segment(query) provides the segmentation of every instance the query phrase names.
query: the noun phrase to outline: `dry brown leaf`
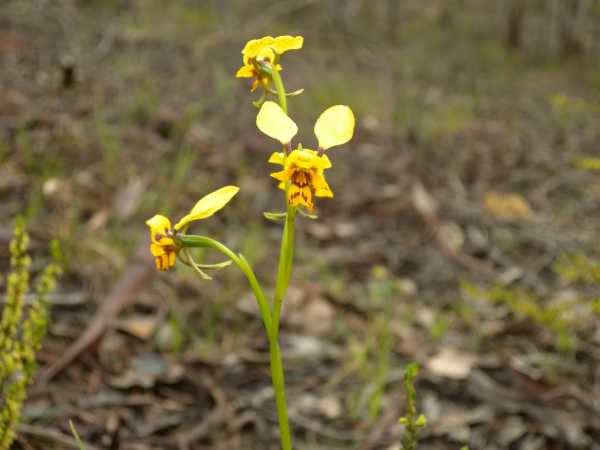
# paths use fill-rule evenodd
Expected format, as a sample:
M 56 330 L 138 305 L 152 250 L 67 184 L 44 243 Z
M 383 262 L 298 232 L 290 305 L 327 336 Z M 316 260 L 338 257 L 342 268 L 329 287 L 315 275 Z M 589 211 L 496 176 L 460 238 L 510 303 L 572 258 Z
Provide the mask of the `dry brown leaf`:
M 427 217 L 431 217 L 435 215 L 437 210 L 437 202 L 429 193 L 421 183 L 417 182 L 412 187 L 412 200 L 415 208 L 418 212 Z
M 496 218 L 502 220 L 532 220 L 534 216 L 534 212 L 525 198 L 519 194 L 513 193 L 501 193 L 492 191 L 485 193 L 484 202 L 485 208 Z
M 119 321 L 118 326 L 119 329 L 128 333 L 140 339 L 145 340 L 153 336 L 157 327 L 157 320 L 155 317 L 147 316 L 135 316 Z
M 448 378 L 457 379 L 463 379 L 467 378 L 477 359 L 475 354 L 458 350 L 450 347 L 446 347 L 429 359 L 426 365 L 429 371 Z

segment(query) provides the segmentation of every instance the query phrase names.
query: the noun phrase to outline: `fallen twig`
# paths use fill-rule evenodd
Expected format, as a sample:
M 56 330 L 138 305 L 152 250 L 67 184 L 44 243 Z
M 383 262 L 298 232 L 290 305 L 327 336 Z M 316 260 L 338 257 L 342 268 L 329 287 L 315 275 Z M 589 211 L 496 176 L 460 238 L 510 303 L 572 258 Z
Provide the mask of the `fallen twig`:
M 108 297 L 97 311 L 94 318 L 78 339 L 49 367 L 41 372 L 38 381 L 42 383 L 46 383 L 59 373 L 78 357 L 81 353 L 95 344 L 102 337 L 121 310 L 132 302 L 141 289 L 155 273 L 152 260 L 146 244 L 142 244 L 137 250 L 132 262 L 126 270 L 119 281 L 110 292 Z

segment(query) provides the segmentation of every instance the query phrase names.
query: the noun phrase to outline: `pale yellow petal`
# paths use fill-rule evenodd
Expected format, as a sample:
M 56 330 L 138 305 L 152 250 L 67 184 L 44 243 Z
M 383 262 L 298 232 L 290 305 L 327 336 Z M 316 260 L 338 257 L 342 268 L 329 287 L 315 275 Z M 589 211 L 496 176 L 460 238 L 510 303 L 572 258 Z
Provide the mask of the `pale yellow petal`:
M 239 190 L 239 188 L 235 186 L 225 186 L 207 195 L 199 200 L 189 213 L 185 216 L 175 225 L 174 229 L 178 230 L 190 222 L 203 219 L 209 217 L 222 208 L 236 195 Z
M 273 42 L 269 44 L 275 51 L 276 53 L 280 54 L 280 55 L 289 50 L 301 49 L 303 45 L 303 36 L 293 36 L 286 35 L 275 38 Z
M 352 138 L 354 130 L 355 122 L 354 114 L 348 106 L 342 105 L 337 105 L 329 108 L 322 113 L 315 124 L 314 130 L 320 148 L 327 149 L 334 146 L 341 145 L 347 142 Z
M 297 134 L 298 128 L 292 119 L 288 117 L 279 105 L 271 101 L 266 101 L 262 106 L 257 116 L 256 123 L 259 130 L 270 137 L 279 141 L 283 144 L 289 143 L 293 137 Z

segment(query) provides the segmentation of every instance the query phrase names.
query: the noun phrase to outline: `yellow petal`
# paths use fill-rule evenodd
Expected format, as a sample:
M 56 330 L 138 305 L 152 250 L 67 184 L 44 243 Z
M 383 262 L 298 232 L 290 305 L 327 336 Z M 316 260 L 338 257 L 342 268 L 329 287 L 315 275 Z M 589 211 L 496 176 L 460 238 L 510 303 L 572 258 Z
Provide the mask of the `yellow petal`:
M 331 162 L 326 155 L 319 157 L 318 152 L 310 149 L 296 149 L 290 153 L 285 162 L 286 169 L 295 166 L 304 169 L 314 169 L 324 170 L 331 167 Z
M 161 271 L 165 271 L 169 268 L 168 265 L 168 261 L 169 257 L 166 253 L 156 258 L 156 264 L 157 268 Z
M 164 255 L 166 252 L 166 251 L 161 245 L 155 244 L 154 243 L 150 245 L 150 251 L 152 255 L 156 257 Z
M 274 152 L 269 159 L 268 162 L 273 164 L 277 164 L 284 165 L 285 155 L 283 152 Z
M 150 227 L 151 233 L 152 235 L 157 234 L 161 234 L 166 235 L 171 228 L 171 224 L 170 220 L 166 217 L 162 215 L 158 214 L 149 219 L 145 222 L 148 227 Z
M 255 76 L 255 71 L 253 66 L 249 65 L 245 65 L 240 68 L 236 73 L 236 77 L 241 78 L 250 78 Z
M 212 215 L 216 212 L 221 209 L 236 195 L 239 190 L 239 188 L 235 186 L 225 186 L 207 195 L 199 200 L 189 213 L 185 216 L 175 225 L 174 229 L 178 230 L 190 222 L 206 218 Z
M 333 197 L 333 193 L 330 187 L 322 174 L 314 174 L 312 179 L 315 190 L 315 196 L 320 197 Z
M 294 36 L 285 35 L 275 38 L 273 42 L 269 44 L 275 51 L 276 53 L 280 54 L 280 55 L 289 50 L 293 50 L 302 48 L 303 44 L 303 36 Z
M 272 173 L 271 172 L 270 176 L 280 181 L 284 182 L 290 179 L 294 171 L 293 169 L 289 169 L 281 171 Z
M 332 164 L 330 160 L 326 154 L 323 154 L 320 159 L 320 163 L 321 165 L 320 167 L 322 170 L 327 169 L 332 167 Z
M 347 142 L 352 138 L 355 124 L 355 119 L 352 111 L 348 106 L 342 105 L 336 105 L 323 112 L 315 124 L 314 130 L 320 148 L 327 149 L 334 146 L 341 145 Z
M 271 64 L 273 64 L 275 60 L 276 56 L 274 49 L 270 46 L 266 46 L 260 50 L 256 56 L 256 60 L 258 61 L 267 62 Z
M 270 36 L 266 36 L 259 39 L 254 39 L 247 42 L 242 52 L 243 56 L 244 64 L 247 64 L 250 58 L 254 58 L 264 47 L 274 42 L 274 38 Z
M 257 127 L 266 135 L 279 141 L 283 144 L 288 144 L 297 133 L 298 129 L 293 120 L 288 117 L 279 105 L 271 101 L 266 101 L 262 106 L 257 116 L 256 121 Z

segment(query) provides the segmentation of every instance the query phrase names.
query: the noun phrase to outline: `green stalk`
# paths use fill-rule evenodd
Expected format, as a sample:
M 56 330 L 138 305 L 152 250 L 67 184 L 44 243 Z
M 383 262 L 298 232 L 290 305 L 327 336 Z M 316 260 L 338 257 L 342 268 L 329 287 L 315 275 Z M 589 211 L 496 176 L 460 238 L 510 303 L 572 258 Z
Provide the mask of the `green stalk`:
M 286 399 L 284 374 L 280 349 L 278 337 L 278 333 L 273 333 L 269 338 L 270 361 L 272 382 L 275 394 L 276 405 L 279 423 L 281 446 L 282 450 L 292 450 L 291 434 L 289 424 Z
M 295 223 L 296 207 L 288 207 L 281 243 L 278 272 L 272 310 L 272 315 L 274 331 L 278 335 L 282 303 L 287 290 L 291 273 L 293 262 L 295 235 Z
M 275 293 L 271 312 L 272 324 L 272 330 L 269 343 L 270 349 L 271 372 L 278 414 L 282 450 L 292 450 L 285 391 L 285 379 L 279 343 L 279 327 L 282 304 L 288 286 L 292 268 L 295 242 L 295 222 L 296 208 L 288 205 L 284 228 L 282 236 Z M 288 113 L 286 94 L 282 79 L 278 71 L 274 69 L 272 73 L 272 79 L 276 89 L 280 106 L 284 112 Z M 286 183 L 285 200 L 287 205 L 288 182 Z M 287 150 L 284 145 L 283 152 L 287 158 Z
M 274 388 L 280 431 L 281 446 L 283 450 L 292 450 L 291 439 L 285 394 L 285 387 L 283 367 L 278 339 L 278 333 L 273 325 L 271 313 L 268 302 L 260 285 L 251 267 L 242 254 L 236 254 L 225 245 L 208 237 L 192 235 L 182 235 L 177 238 L 180 245 L 186 248 L 198 247 L 203 248 L 211 248 L 220 252 L 231 259 L 244 273 L 257 300 L 269 341 L 270 362 L 272 382 Z
M 293 258 L 295 243 L 295 224 L 296 208 L 288 205 L 285 223 L 281 243 L 278 270 L 275 292 L 272 309 L 273 328 L 273 333 L 278 337 L 281 309 L 283 300 L 288 287 L 290 277 L 293 263 Z M 281 108 L 287 113 L 287 105 L 286 94 L 282 79 L 278 71 L 273 69 L 272 74 L 272 79 L 276 89 Z M 287 196 L 288 186 L 286 183 L 285 198 L 287 204 Z M 284 147 L 284 153 L 287 158 L 287 152 Z
M 286 94 L 282 79 L 278 71 L 273 67 L 271 73 L 271 77 L 275 85 L 280 105 L 284 112 L 287 114 L 287 103 Z

